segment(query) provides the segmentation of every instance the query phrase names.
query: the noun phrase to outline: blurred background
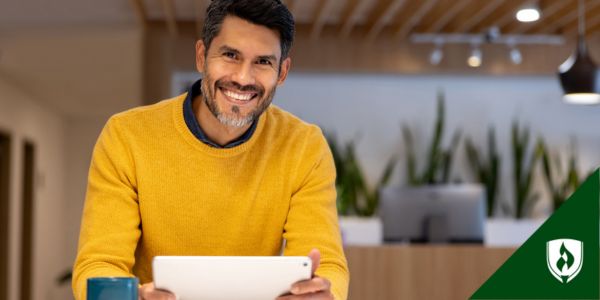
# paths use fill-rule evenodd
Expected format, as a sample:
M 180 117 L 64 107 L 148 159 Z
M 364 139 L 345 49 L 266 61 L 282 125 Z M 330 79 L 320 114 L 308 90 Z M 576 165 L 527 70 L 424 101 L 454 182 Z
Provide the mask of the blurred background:
M 600 58 L 600 1 L 596 0 L 286 0 L 298 24 L 292 55 L 292 71 L 273 103 L 320 127 L 326 133 L 336 159 L 339 215 L 352 274 L 351 299 L 433 299 L 432 284 L 446 286 L 448 291 L 434 298 L 467 298 L 570 194 L 600 163 L 600 108 L 597 104 L 600 84 L 595 64 Z M 209 0 L 22 0 L 0 2 L 0 299 L 72 299 L 68 272 L 75 258 L 89 164 L 94 143 L 109 116 L 132 107 L 150 104 L 179 94 L 200 76 L 195 70 L 194 49 Z M 394 205 L 420 198 L 445 198 L 447 189 L 473 185 L 478 194 L 457 213 L 447 206 L 442 217 L 431 218 L 432 206 L 414 208 L 415 219 L 406 216 L 407 209 Z M 589 93 L 586 105 L 574 104 L 565 92 Z M 443 276 L 448 269 L 463 274 L 464 285 Z M 422 261 L 433 271 L 410 272 Z M 575 64 L 567 59 L 575 53 L 582 54 Z M 560 66 L 571 78 L 559 78 Z M 386 215 L 379 206 L 392 204 Z M 576 45 L 585 40 L 588 51 Z M 457 224 L 457 217 L 473 223 Z M 470 260 L 481 256 L 482 264 Z M 572 82 L 592 83 L 582 87 Z M 410 233 L 400 228 L 416 228 Z

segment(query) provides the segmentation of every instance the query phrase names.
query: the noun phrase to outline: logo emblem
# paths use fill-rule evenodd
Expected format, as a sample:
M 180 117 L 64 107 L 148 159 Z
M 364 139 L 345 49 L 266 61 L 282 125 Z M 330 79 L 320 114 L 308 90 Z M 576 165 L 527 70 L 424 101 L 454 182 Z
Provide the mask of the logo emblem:
M 547 265 L 551 274 L 562 283 L 568 283 L 578 275 L 581 269 L 583 262 L 583 242 L 572 239 L 556 239 L 547 242 Z

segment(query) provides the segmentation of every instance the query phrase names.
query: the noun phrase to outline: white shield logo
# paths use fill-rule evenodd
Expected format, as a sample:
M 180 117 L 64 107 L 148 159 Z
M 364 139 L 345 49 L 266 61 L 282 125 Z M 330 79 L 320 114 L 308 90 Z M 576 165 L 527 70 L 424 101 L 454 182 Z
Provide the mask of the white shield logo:
M 547 242 L 547 265 L 552 275 L 562 283 L 568 283 L 579 274 L 583 263 L 583 242 L 572 239 L 556 239 Z

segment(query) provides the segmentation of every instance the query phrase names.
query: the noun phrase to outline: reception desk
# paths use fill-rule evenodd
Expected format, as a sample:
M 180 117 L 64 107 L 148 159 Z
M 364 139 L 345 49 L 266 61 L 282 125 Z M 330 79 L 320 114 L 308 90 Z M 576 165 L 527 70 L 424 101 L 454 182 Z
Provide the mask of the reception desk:
M 488 248 L 483 246 L 463 245 L 446 245 L 442 246 L 424 245 L 419 246 L 395 245 L 364 247 L 350 246 L 345 248 L 345 253 L 347 258 L 351 276 L 349 294 L 349 300 L 396 300 L 407 299 L 412 300 L 427 299 L 468 299 L 512 254 L 516 250 L 512 248 Z

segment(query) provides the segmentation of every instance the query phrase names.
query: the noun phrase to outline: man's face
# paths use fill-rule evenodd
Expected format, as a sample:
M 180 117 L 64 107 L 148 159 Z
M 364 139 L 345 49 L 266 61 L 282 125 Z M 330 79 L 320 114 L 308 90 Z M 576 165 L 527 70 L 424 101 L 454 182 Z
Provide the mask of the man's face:
M 284 82 L 290 65 L 290 59 L 286 58 L 280 65 L 281 53 L 279 33 L 264 26 L 257 25 L 237 17 L 229 16 L 223 20 L 220 32 L 212 41 L 209 49 L 206 49 L 202 41 L 198 41 L 196 47 L 196 59 L 198 71 L 204 74 L 201 88 L 204 100 L 213 115 L 222 123 L 228 126 L 244 127 L 250 124 L 261 115 L 271 102 L 277 86 Z

